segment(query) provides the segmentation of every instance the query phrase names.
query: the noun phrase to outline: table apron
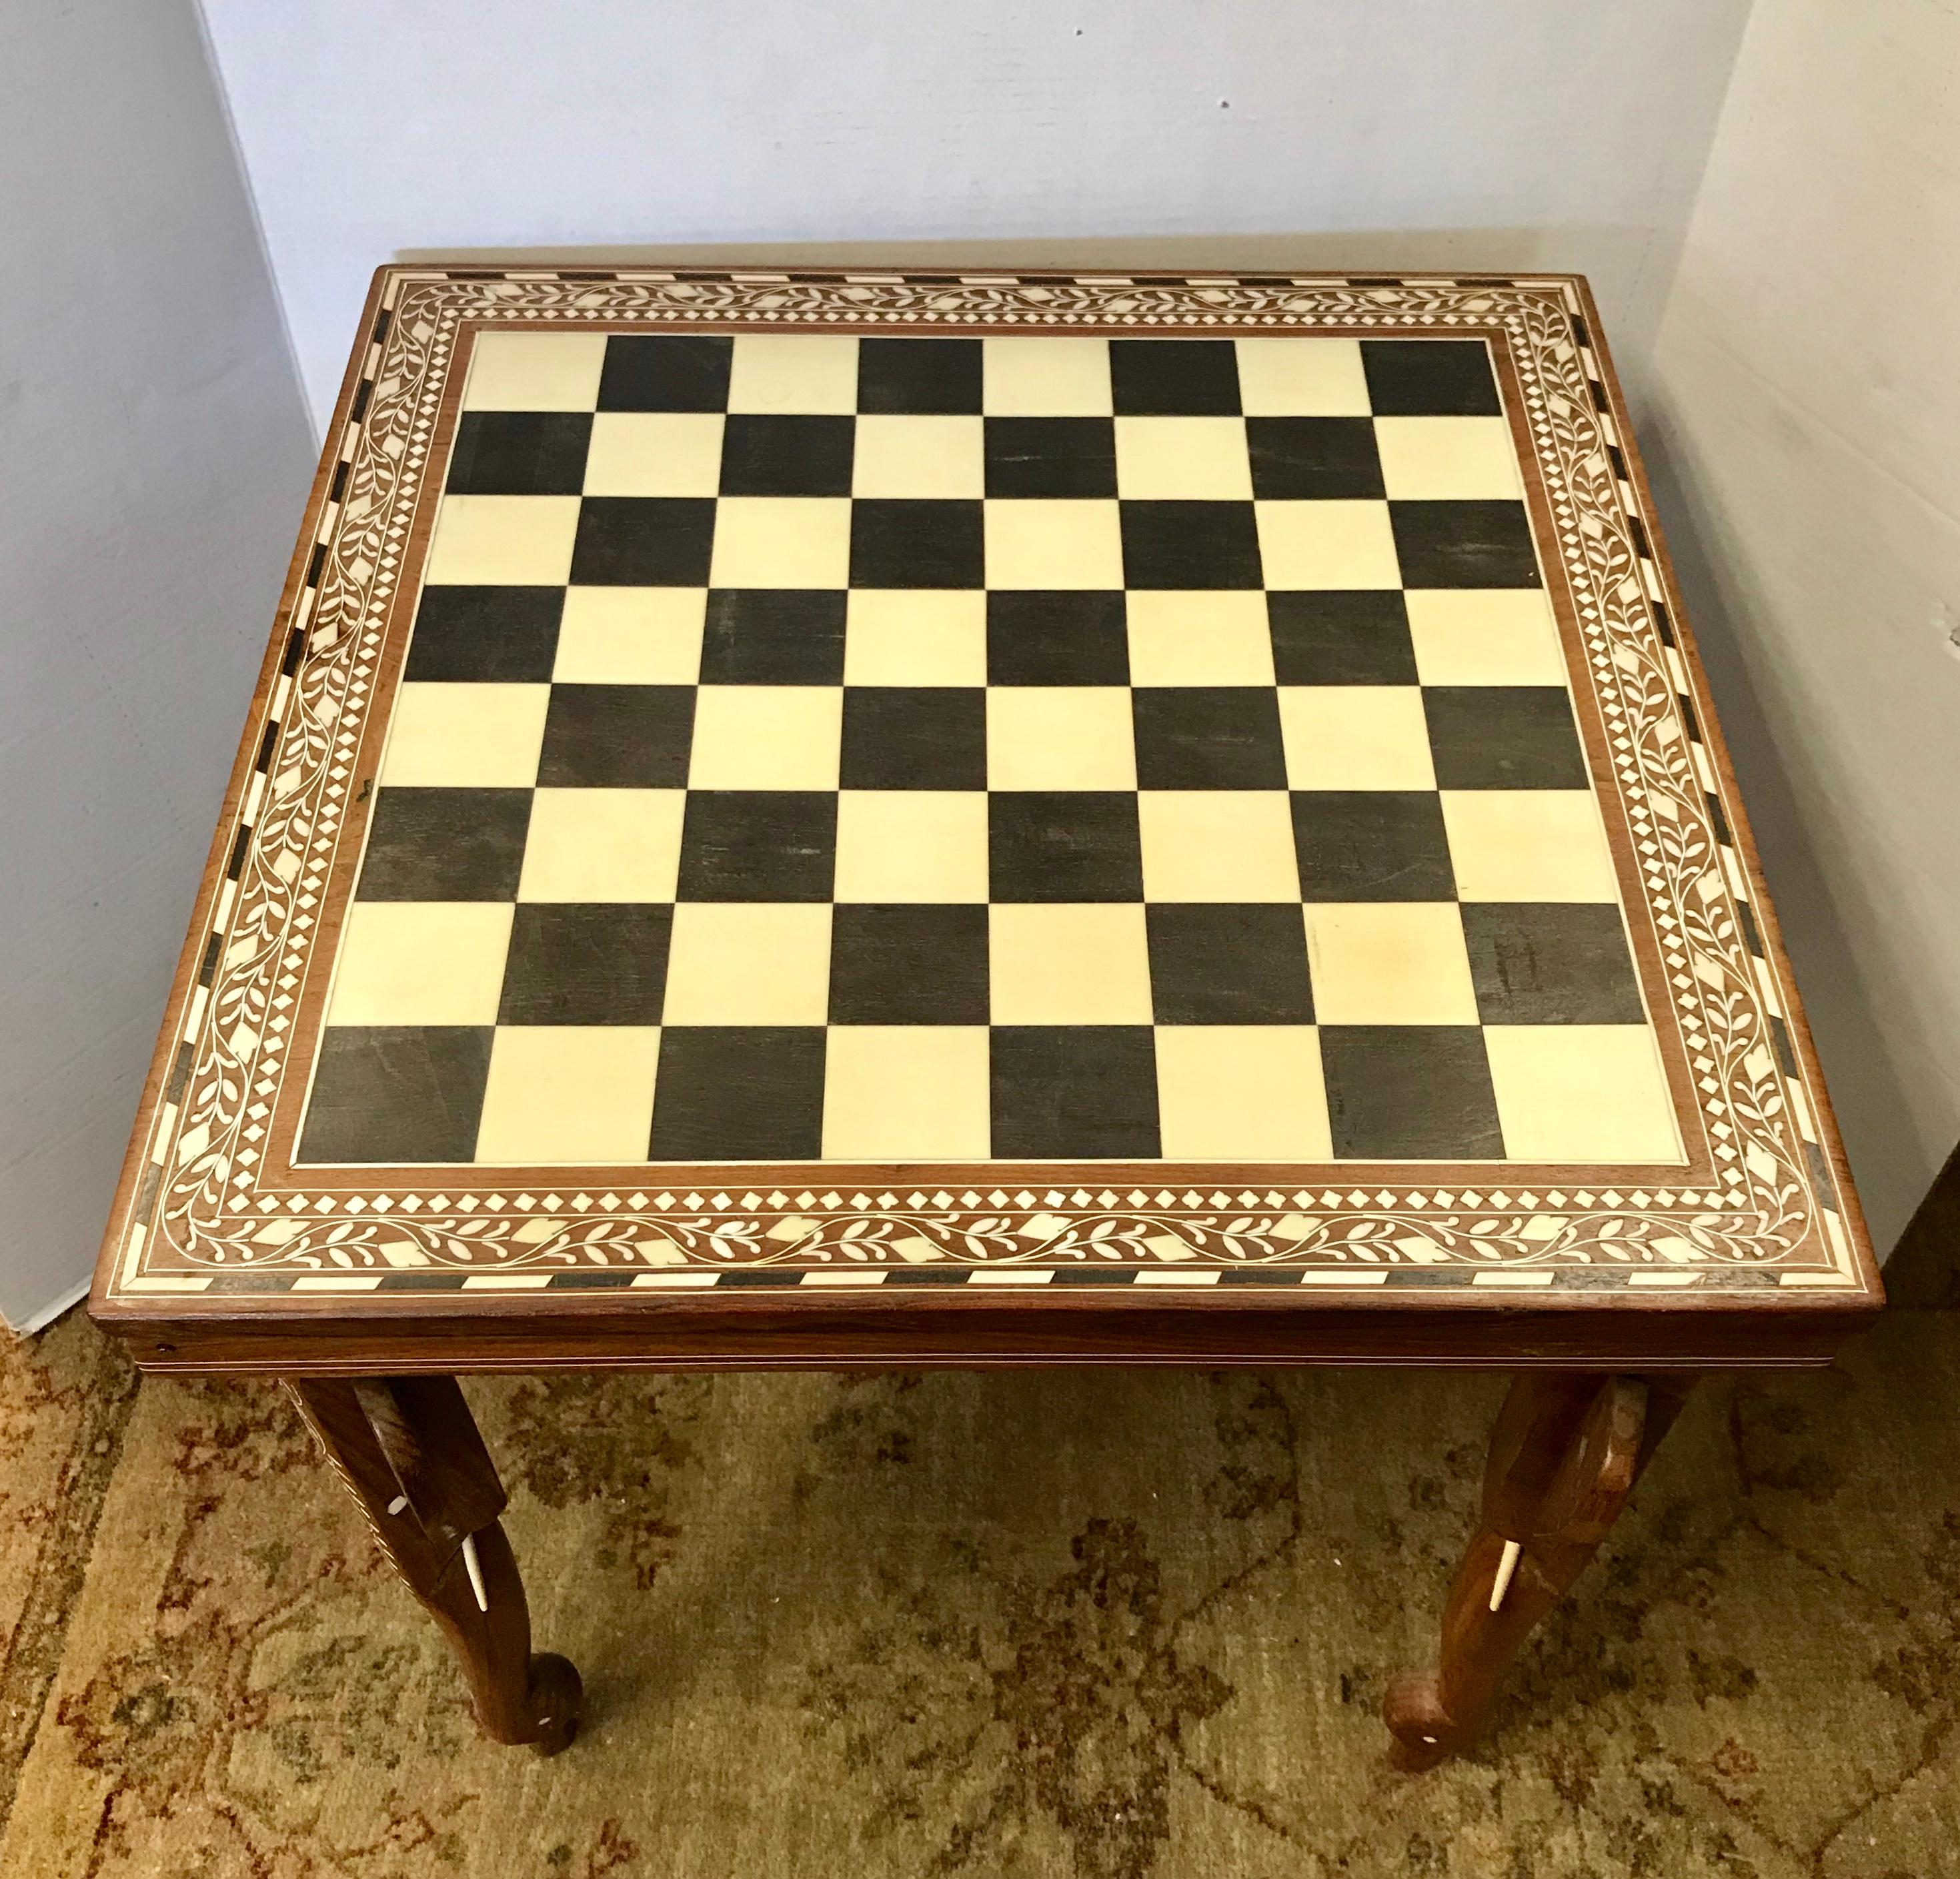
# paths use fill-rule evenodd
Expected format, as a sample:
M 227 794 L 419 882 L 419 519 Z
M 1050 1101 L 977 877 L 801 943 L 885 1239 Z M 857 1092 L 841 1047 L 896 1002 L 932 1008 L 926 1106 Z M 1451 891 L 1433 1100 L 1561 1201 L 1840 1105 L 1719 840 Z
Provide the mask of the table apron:
M 445 1374 L 625 1367 L 673 1370 L 985 1368 L 1042 1365 L 1235 1366 L 1306 1365 L 1704 1370 L 1822 1366 L 1873 1315 L 1873 1304 L 1854 1297 L 1778 1298 L 1774 1311 L 1713 1298 L 1630 1305 L 1623 1297 L 1576 1299 L 1556 1306 L 1465 1298 L 1456 1292 L 1302 1306 L 1292 1299 L 1199 1298 L 1168 1304 L 1141 1298 L 926 1301 L 759 1298 L 639 1301 L 626 1311 L 608 1298 L 473 1299 L 468 1311 L 379 1312 L 337 1298 L 282 1301 L 278 1317 L 182 1298 L 96 1306 L 100 1322 L 126 1340 L 139 1367 L 158 1371 L 292 1375 Z

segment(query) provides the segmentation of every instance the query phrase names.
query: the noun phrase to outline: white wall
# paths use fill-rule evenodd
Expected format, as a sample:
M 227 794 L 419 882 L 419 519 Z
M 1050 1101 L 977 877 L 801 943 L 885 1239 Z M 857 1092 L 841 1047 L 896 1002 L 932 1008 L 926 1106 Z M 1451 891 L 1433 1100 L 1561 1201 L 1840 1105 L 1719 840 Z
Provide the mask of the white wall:
M 0 72 L 0 184 L 6 207 L 0 275 L 0 1315 L 24 1326 L 87 1280 L 311 467 L 305 416 L 192 0 L 91 0 L 90 5 L 11 7 Z
M 1876 1237 L 1888 1247 L 1960 1133 L 1960 648 L 1951 637 L 1960 626 L 1960 18 L 1943 0 L 1756 0 L 1655 352 L 1645 442 L 1700 628 L 1767 867 Z
M 1646 0 L 1639 6 L 1573 6 L 1568 1 L 1271 0 L 727 0 L 707 5 L 667 0 L 204 0 L 314 412 L 329 407 L 370 269 L 403 253 L 492 249 L 827 243 L 869 260 L 873 243 L 995 243 L 996 258 L 1195 264 L 1581 269 L 1592 274 L 1622 352 L 1637 367 L 1653 333 L 1748 0 Z

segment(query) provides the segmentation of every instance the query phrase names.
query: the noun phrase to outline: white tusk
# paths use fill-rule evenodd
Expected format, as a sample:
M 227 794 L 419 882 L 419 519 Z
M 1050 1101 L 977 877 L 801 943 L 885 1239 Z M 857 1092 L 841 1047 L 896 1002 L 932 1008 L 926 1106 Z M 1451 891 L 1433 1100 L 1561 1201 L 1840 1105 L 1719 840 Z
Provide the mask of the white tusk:
M 480 1610 L 487 1614 L 488 1609 L 487 1591 L 474 1537 L 473 1534 L 463 1539 L 461 1550 L 476 1600 Z
M 1507 1540 L 1494 1578 L 1489 1601 L 1489 1610 L 1494 1613 L 1500 1608 L 1513 1578 L 1521 1553 L 1521 1543 Z

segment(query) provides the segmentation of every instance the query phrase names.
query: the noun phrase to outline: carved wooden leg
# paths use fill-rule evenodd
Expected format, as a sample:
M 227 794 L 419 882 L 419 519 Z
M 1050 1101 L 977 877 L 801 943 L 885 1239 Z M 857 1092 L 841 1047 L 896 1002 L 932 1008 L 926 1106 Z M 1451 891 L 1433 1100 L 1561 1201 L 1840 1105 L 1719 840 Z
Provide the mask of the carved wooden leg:
M 566 1747 L 576 1732 L 583 1694 L 578 1673 L 562 1656 L 531 1654 L 528 1608 L 515 1559 L 498 1520 L 508 1499 L 458 1385 L 452 1377 L 440 1377 L 355 1380 L 291 1379 L 288 1387 L 400 1575 L 438 1621 L 463 1665 L 483 1731 L 498 1743 L 530 1743 L 547 1755 Z
M 1483 1725 L 1503 1678 L 1531 1631 L 1562 1596 L 1596 1552 L 1682 1404 L 1691 1379 L 1527 1371 L 1514 1380 L 1494 1428 L 1484 1486 L 1481 1521 L 1449 1591 L 1443 1623 L 1440 1670 L 1435 1674 L 1404 1672 L 1390 1683 L 1383 1716 L 1395 1740 L 1391 1756 L 1401 1768 L 1420 1771 L 1470 1747 Z

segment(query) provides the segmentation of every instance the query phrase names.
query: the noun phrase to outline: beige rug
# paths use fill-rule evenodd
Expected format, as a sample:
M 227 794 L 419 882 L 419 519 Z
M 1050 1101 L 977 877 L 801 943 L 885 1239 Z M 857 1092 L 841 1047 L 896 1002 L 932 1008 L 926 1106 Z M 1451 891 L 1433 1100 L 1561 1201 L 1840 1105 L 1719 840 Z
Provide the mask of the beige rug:
M 1419 1779 L 1389 1772 L 1376 1709 L 1389 1674 L 1428 1654 L 1443 1585 L 1470 1513 L 1495 1381 L 1415 1373 L 1166 1373 L 520 1380 L 469 1386 L 508 1480 L 540 1642 L 581 1664 L 590 1696 L 585 1732 L 555 1761 L 479 1744 L 434 1629 L 394 1583 L 282 1396 L 269 1386 L 142 1384 L 78 1314 L 0 1359 L 0 1874 L 155 1879 L 591 1879 L 1071 1875 L 1088 1879 L 1479 1874 L 1512 1879 L 1960 1874 L 1960 1315 L 1898 1312 L 1828 1375 L 1711 1387 L 1693 1404 L 1603 1558 L 1522 1666 L 1498 1725 L 1476 1758 Z

